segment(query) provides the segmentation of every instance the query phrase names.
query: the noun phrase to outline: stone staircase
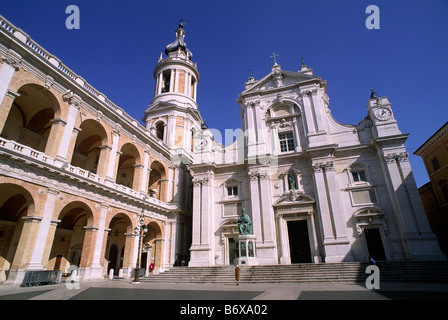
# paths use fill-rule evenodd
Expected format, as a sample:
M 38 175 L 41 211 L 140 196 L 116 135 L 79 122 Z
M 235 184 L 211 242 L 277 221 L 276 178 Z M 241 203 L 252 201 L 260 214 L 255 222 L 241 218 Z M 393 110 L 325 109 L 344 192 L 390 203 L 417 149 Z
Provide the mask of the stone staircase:
M 300 264 L 284 265 L 240 266 L 240 283 L 292 283 L 315 282 L 349 282 L 353 283 L 364 282 L 369 275 L 365 273 L 368 263 L 360 262 L 343 262 L 345 263 Z M 406 261 L 384 261 L 377 264 L 380 271 L 380 281 L 411 282 L 442 283 L 448 283 L 448 262 Z M 141 281 L 152 283 L 202 283 L 235 284 L 234 266 L 222 266 L 220 267 L 174 267 L 160 274 L 142 278 Z

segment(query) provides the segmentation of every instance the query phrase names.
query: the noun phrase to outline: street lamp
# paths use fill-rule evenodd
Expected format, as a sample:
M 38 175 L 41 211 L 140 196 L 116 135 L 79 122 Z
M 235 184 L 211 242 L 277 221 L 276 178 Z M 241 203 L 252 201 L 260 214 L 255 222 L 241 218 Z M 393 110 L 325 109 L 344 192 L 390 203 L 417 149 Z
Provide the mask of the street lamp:
M 144 236 L 147 232 L 148 230 L 145 224 L 143 223 L 145 222 L 143 212 L 139 217 L 137 224 L 137 225 L 134 229 L 134 234 L 138 236 L 139 238 L 138 252 L 134 279 L 132 283 L 139 283 L 140 264 L 140 260 L 142 247 L 142 243 Z

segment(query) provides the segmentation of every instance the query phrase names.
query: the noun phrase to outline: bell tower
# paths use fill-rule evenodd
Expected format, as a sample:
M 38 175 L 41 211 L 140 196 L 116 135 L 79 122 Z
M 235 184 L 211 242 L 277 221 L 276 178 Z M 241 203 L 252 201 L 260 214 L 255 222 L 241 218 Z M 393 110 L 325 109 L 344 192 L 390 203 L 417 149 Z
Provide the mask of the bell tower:
M 148 108 L 145 113 L 143 120 L 147 129 L 171 149 L 175 155 L 181 153 L 191 159 L 193 151 L 193 135 L 200 130 L 203 121 L 199 113 L 196 100 L 197 96 L 197 86 L 200 77 L 197 68 L 197 64 L 192 62 L 193 55 L 187 46 L 184 40 L 186 34 L 183 21 L 181 20 L 175 32 L 175 41 L 167 45 L 164 52 L 166 57 L 161 53 L 153 73 L 155 81 L 154 96 Z

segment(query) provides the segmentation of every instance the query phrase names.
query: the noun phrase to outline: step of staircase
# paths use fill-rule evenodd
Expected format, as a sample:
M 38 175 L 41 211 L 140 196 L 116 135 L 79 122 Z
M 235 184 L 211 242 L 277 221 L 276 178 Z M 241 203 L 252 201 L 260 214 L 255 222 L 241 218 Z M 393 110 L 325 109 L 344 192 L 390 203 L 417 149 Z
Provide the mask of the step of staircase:
M 369 275 L 365 273 L 368 263 L 360 262 L 345 262 L 338 263 L 275 265 L 253 266 L 240 266 L 240 283 L 290 283 L 313 282 L 349 282 L 356 283 L 365 281 Z M 411 282 L 448 283 L 448 262 L 408 261 L 384 261 L 377 264 L 380 271 L 380 281 Z M 141 281 L 153 283 L 212 283 L 235 284 L 234 266 L 214 266 L 212 267 L 174 267 L 162 273 L 141 278 Z

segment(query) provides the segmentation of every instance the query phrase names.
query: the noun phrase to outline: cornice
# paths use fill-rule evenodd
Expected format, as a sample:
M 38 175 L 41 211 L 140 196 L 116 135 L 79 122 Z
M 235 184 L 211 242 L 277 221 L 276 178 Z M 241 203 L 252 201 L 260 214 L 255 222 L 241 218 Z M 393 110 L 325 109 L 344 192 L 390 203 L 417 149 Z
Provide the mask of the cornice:
M 201 81 L 200 80 L 200 75 L 197 69 L 197 64 L 192 62 L 188 60 L 183 59 L 174 57 L 168 57 L 166 58 L 161 60 L 156 66 L 153 72 L 154 79 L 160 72 L 160 69 L 162 69 L 167 66 L 169 67 L 172 66 L 183 66 L 187 68 L 188 69 L 193 71 L 196 77 L 197 82 Z
M 27 34 L 0 15 L 0 23 L 3 25 L 0 28 L 0 36 L 8 42 L 5 44 L 0 43 L 0 50 L 2 55 L 6 58 L 9 48 L 13 48 L 21 56 L 20 65 L 25 71 L 29 72 L 45 83 L 48 83 L 48 75 L 52 78 L 51 86 L 60 93 L 63 94 L 69 90 L 75 93 L 82 99 L 81 106 L 88 111 L 95 115 L 100 109 L 103 116 L 101 120 L 113 127 L 118 123 L 123 127 L 126 136 L 132 139 L 134 134 L 136 138 L 136 142 L 145 147 L 149 146 L 156 153 L 161 154 L 168 162 L 170 156 L 169 149 L 165 146 L 161 146 L 144 126 L 140 124 L 137 120 L 128 115 L 124 110 L 116 105 L 82 78 L 61 62 L 58 58 L 51 54 L 38 44 Z
M 416 150 L 413 154 L 420 156 L 422 156 L 433 147 L 436 145 L 439 140 L 444 138 L 448 136 L 448 122 L 447 122 L 439 129 L 427 140 Z
M 78 175 L 68 170 L 65 165 L 61 163 L 61 167 L 51 164 L 50 157 L 44 156 L 41 160 L 33 154 L 30 156 L 23 155 L 6 148 L 6 145 L 2 145 L 0 156 L 0 172 L 2 176 L 6 176 L 23 181 L 82 197 L 93 201 L 110 204 L 119 207 L 127 207 L 129 211 L 141 210 L 142 207 L 149 208 L 154 211 L 165 214 L 171 210 L 170 205 L 163 203 L 161 205 L 148 201 L 148 197 L 136 191 L 132 194 L 122 191 L 118 188 L 115 189 L 103 182 L 99 182 L 89 176 L 92 175 L 82 176 Z M 96 174 L 91 176 L 98 177 Z

